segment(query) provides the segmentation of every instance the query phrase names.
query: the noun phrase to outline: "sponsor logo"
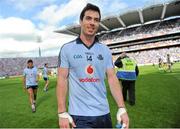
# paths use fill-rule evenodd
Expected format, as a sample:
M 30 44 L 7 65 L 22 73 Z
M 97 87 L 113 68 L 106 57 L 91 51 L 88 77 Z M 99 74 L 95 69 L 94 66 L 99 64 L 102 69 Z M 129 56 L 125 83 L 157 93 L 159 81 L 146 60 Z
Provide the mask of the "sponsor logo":
M 95 69 L 94 68 L 92 65 L 87 65 L 85 68 L 85 73 L 89 76 L 85 78 L 80 78 L 79 81 L 82 82 L 100 82 L 100 79 L 99 78 L 95 78 L 93 77 Z
M 96 57 L 100 60 L 103 60 L 103 56 L 100 54 Z
M 100 79 L 98 78 L 80 78 L 79 81 L 82 82 L 100 82 Z
M 91 75 L 91 77 L 94 73 L 94 67 L 92 65 L 88 65 L 87 67 L 86 65 L 85 72 L 87 75 Z
M 81 59 L 82 57 L 82 55 L 74 55 L 73 58 L 76 59 Z

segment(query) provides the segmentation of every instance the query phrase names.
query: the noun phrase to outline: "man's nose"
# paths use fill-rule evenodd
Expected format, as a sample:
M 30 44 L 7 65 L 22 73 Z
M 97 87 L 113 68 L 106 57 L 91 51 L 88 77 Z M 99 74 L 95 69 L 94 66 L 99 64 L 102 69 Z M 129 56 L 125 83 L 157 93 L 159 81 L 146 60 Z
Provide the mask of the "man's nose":
M 94 25 L 95 24 L 95 20 L 93 19 L 91 19 L 90 22 L 91 25 Z

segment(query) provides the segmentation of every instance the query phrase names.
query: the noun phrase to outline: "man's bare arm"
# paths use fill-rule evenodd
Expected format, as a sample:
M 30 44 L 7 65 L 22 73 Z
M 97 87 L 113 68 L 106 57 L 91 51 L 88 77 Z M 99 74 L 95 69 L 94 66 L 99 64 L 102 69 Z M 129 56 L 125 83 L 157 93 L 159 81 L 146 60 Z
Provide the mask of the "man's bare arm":
M 67 97 L 68 84 L 67 80 L 68 76 L 68 69 L 66 68 L 58 68 L 58 74 L 57 83 L 57 87 L 56 91 L 58 104 L 58 113 L 66 112 L 66 95 Z
M 112 68 L 113 69 L 108 69 L 107 71 L 107 75 L 108 81 L 110 88 L 112 94 L 119 108 L 120 107 L 125 107 L 123 98 L 122 93 L 121 87 L 121 83 L 119 83 L 119 81 L 116 76 L 114 69 Z

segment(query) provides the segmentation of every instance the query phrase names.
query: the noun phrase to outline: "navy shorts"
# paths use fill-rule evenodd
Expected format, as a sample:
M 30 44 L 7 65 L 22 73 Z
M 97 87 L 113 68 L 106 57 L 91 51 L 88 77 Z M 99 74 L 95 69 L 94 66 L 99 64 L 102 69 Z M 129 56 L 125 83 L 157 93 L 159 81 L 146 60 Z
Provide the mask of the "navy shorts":
M 77 128 L 112 128 L 112 123 L 110 113 L 108 113 L 108 114 L 100 116 L 79 116 L 71 115 L 73 119 L 74 123 L 75 121 L 76 127 Z
M 33 89 L 37 89 L 38 87 L 38 85 L 35 85 L 31 86 L 26 86 L 26 89 L 32 88 Z
M 47 77 L 43 77 L 44 81 L 47 81 L 49 79 Z

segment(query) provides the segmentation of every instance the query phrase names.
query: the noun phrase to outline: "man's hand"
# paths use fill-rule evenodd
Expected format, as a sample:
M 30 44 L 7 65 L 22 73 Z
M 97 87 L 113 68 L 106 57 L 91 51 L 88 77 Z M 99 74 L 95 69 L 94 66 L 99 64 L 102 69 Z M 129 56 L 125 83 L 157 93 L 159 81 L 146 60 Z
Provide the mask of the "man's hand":
M 70 128 L 70 123 L 72 127 L 72 128 L 76 127 L 76 126 L 71 116 L 66 112 L 58 114 L 59 118 L 59 127 L 62 128 Z
M 125 108 L 119 108 L 117 114 L 117 119 L 118 123 L 121 123 L 123 127 L 123 128 L 128 129 L 129 127 L 129 120 L 128 115 Z

